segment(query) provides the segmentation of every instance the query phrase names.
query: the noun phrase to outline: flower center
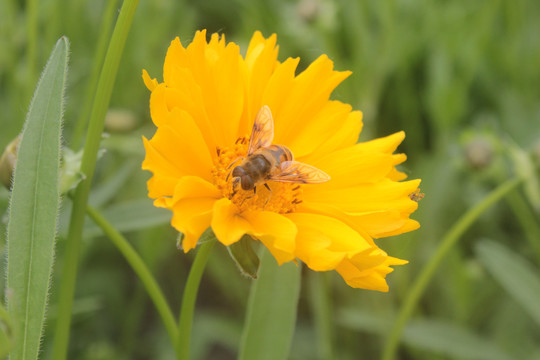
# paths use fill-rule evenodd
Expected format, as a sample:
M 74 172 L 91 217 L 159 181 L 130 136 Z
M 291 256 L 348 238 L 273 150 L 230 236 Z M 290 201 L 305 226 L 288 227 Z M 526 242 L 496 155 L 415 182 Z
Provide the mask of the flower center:
M 300 184 L 269 181 L 267 183 L 270 191 L 261 183 L 256 186 L 256 191 L 250 190 L 247 191 L 242 189 L 240 183 L 233 185 L 234 178 L 232 176 L 233 169 L 241 163 L 241 160 L 246 158 L 249 141 L 249 137 L 241 137 L 236 140 L 235 144 L 231 147 L 217 147 L 217 157 L 214 161 L 214 167 L 212 170 L 213 182 L 223 194 L 223 196 L 228 198 L 242 210 L 257 210 L 272 211 L 278 213 L 289 213 L 294 212 L 298 204 L 302 203 L 302 187 Z

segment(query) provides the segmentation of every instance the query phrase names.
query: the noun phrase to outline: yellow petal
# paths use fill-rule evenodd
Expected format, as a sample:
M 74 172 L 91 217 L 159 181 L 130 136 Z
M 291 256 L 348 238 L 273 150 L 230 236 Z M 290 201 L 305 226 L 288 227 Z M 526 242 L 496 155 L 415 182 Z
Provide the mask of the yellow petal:
M 332 153 L 337 150 L 351 146 L 357 143 L 359 135 L 363 125 L 362 120 L 363 114 L 359 111 L 354 111 L 349 113 L 345 121 L 340 124 L 336 124 L 336 127 L 332 133 L 325 142 L 321 143 L 312 153 L 308 155 L 304 161 L 307 163 L 311 163 L 315 159 L 325 156 Z
M 361 143 L 357 145 L 363 152 L 372 153 L 376 152 L 391 153 L 395 152 L 400 143 L 404 140 L 406 134 L 402 131 L 390 135 L 382 138 L 378 138 L 373 140 Z
M 295 251 L 295 241 L 297 230 L 295 223 L 283 215 L 267 211 L 249 211 L 241 214 L 249 223 L 251 227 L 249 234 L 264 243 L 264 244 L 274 256 L 280 265 L 285 262 L 293 260 Z
M 306 127 L 308 122 L 313 119 L 326 103 L 328 101 L 330 94 L 338 84 L 351 74 L 349 71 L 339 72 L 333 70 L 333 63 L 326 55 L 322 55 L 311 64 L 293 80 L 292 85 L 281 108 L 275 116 L 275 139 L 276 143 L 289 144 L 290 140 L 301 135 L 301 130 Z M 282 92 L 284 88 L 283 84 L 279 84 Z
M 390 266 L 392 265 L 399 265 L 407 263 L 407 261 L 387 256 L 385 253 L 379 250 L 373 251 L 375 252 L 359 254 L 356 258 L 343 260 L 336 269 L 341 276 L 342 276 L 349 286 L 356 288 L 361 288 L 386 292 L 388 291 L 388 286 L 385 279 L 386 275 L 394 270 Z
M 211 224 L 214 233 L 219 241 L 228 246 L 238 241 L 245 234 L 251 230 L 251 226 L 247 220 L 240 216 L 240 209 L 228 199 L 223 198 L 214 203 L 214 213 Z
M 221 57 L 218 58 L 210 70 L 213 75 L 211 82 L 202 87 L 207 110 L 210 119 L 213 119 L 213 123 L 217 132 L 217 141 L 219 146 L 229 146 L 235 142 L 237 138 L 239 123 L 242 115 L 244 104 L 244 84 L 246 80 L 243 75 L 240 64 L 241 59 L 238 46 L 232 43 L 227 45 Z M 205 94 L 204 90 L 209 90 Z
M 176 37 L 171 43 L 167 51 L 164 64 L 163 74 L 164 82 L 167 87 L 176 87 L 181 81 L 175 75 L 174 70 L 178 68 L 183 68 L 189 66 L 190 60 L 185 48 L 182 45 L 178 37 Z
M 263 94 L 261 105 L 268 105 L 272 112 L 275 122 L 282 117 L 283 108 L 291 91 L 295 76 L 295 72 L 299 62 L 299 58 L 289 58 L 281 64 L 276 67 L 269 80 Z
M 195 247 L 198 239 L 203 232 L 210 226 L 214 203 L 220 198 L 221 194 L 214 185 L 198 177 L 192 176 L 185 176 L 178 181 L 173 198 L 164 200 L 167 205 L 173 212 L 171 223 L 175 228 L 184 234 L 184 239 L 182 243 L 183 249 L 186 252 Z
M 153 104 L 158 112 L 160 106 L 165 108 L 163 111 L 167 112 L 174 108 L 178 108 L 186 111 L 193 118 L 200 130 L 206 142 L 209 149 L 215 149 L 217 141 L 216 131 L 213 124 L 208 115 L 205 106 L 202 92 L 200 86 L 195 79 L 193 74 L 190 69 L 174 67 L 171 71 L 171 77 L 178 78 L 178 84 L 173 88 L 166 88 L 161 96 L 165 99 L 162 101 L 157 97 L 155 101 L 151 97 L 151 110 Z
M 152 91 L 150 98 L 150 112 L 153 123 L 159 128 L 161 124 L 165 123 L 170 111 L 167 105 L 165 94 L 167 90 L 166 84 L 158 84 Z
M 143 81 L 144 81 L 146 87 L 151 91 L 152 91 L 158 86 L 158 82 L 155 78 L 151 79 L 147 71 L 143 69 L 142 72 Z
M 294 128 L 287 138 L 281 140 L 290 148 L 297 159 L 301 159 L 315 151 L 319 146 L 327 141 L 334 135 L 336 127 L 339 127 L 347 121 L 348 117 L 352 110 L 352 106 L 336 101 L 327 101 L 319 111 L 315 112 L 311 118 L 304 118 L 304 120 L 296 123 Z
M 213 164 L 211 156 L 201 133 L 191 117 L 184 111 L 174 108 L 167 116 L 166 123 L 159 127 L 154 136 L 150 141 L 144 139 L 147 155 L 143 163 L 143 169 L 151 170 L 155 174 L 159 174 L 171 177 L 180 177 L 186 175 L 192 175 L 201 177 L 208 180 L 211 180 L 211 171 Z
M 225 245 L 229 245 L 239 240 L 244 234 L 248 234 L 264 243 L 276 258 L 280 264 L 294 259 L 296 228 L 294 223 L 282 215 L 276 213 L 265 211 L 251 211 L 241 212 L 237 206 L 227 199 L 221 199 L 215 203 L 214 210 L 214 215 L 212 221 L 212 228 L 217 238 Z
M 276 34 L 272 35 L 268 39 L 264 39 L 261 33 L 257 31 L 252 38 L 248 48 L 244 63 L 244 69 L 246 80 L 245 98 L 244 111 L 242 118 L 239 124 L 238 137 L 244 136 L 250 132 L 253 121 L 257 113 L 263 104 L 262 101 L 263 95 L 269 80 L 278 64 L 277 58 L 278 54 L 278 49 L 276 46 Z
M 172 177 L 165 175 L 161 173 L 156 173 L 148 180 L 147 185 L 149 193 L 148 192 L 148 197 L 152 199 L 158 199 L 162 197 L 170 197 L 174 192 L 174 190 L 179 180 L 179 177 Z M 160 207 L 167 207 L 163 205 L 160 205 L 162 201 L 154 202 L 154 205 Z
M 327 183 L 319 184 L 315 187 L 304 187 L 304 202 L 316 204 L 319 203 L 332 205 L 346 212 L 356 213 L 392 209 L 407 213 L 411 213 L 417 208 L 418 203 L 409 198 L 409 194 L 413 193 L 418 187 L 420 180 L 414 180 L 402 182 L 396 182 L 385 179 L 381 181 L 373 184 L 361 184 L 348 188 L 335 188 Z
M 416 221 L 412 219 L 406 219 L 403 224 L 403 225 L 392 230 L 390 230 L 386 232 L 381 231 L 375 236 L 373 237 L 387 237 L 396 235 L 416 230 L 420 227 L 420 224 Z
M 352 256 L 371 247 L 371 245 L 358 233 L 342 222 L 331 217 L 316 214 L 302 213 L 297 212 L 285 215 L 295 223 L 298 229 L 298 233 L 296 239 L 296 251 L 297 257 L 307 264 L 311 269 L 318 271 L 325 271 L 334 269 L 344 258 Z
M 361 152 L 357 147 L 353 146 L 336 151 L 320 158 L 312 160 L 310 164 L 326 172 L 332 178 L 329 182 L 325 184 L 325 190 L 335 188 L 342 189 L 352 187 L 361 184 L 366 184 L 379 182 L 390 174 L 393 168 L 394 157 L 390 154 L 378 153 L 373 154 Z M 309 191 L 316 191 L 321 190 L 313 187 L 305 188 Z

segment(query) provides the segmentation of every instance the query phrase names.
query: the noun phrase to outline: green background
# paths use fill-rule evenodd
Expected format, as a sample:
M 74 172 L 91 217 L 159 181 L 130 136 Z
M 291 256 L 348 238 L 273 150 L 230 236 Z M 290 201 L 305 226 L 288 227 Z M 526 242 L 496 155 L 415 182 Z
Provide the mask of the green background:
M 410 260 L 389 276 L 389 294 L 348 288 L 336 273 L 323 274 L 323 281 L 330 291 L 335 359 L 379 359 L 388 328 L 423 265 L 430 259 L 446 232 L 464 212 L 524 166 L 516 165 L 515 152 L 527 152 L 532 163 L 540 163 L 540 2 L 531 0 L 503 1 L 369 1 L 279 0 L 185 1 L 161 0 L 140 2 L 122 60 L 111 103 L 115 111 L 105 122 L 109 136 L 103 140 L 104 155 L 99 159 L 91 201 L 132 242 L 157 277 L 174 309 L 178 307 L 193 254 L 185 255 L 176 249 L 177 234 L 168 224 L 170 213 L 152 207 L 144 185 L 150 174 L 139 169 L 144 155 L 141 136 L 151 137 L 155 130 L 149 118 L 148 93 L 141 79 L 141 68 L 160 80 L 164 56 L 171 40 L 178 35 L 186 46 L 198 28 L 222 33 L 245 49 L 255 29 L 267 36 L 277 32 L 281 59 L 301 57 L 300 70 L 323 53 L 334 61 L 336 70 L 353 70 L 353 74 L 331 96 L 365 112 L 362 141 L 404 130 L 408 137 L 399 149 L 409 156 L 402 169 L 412 178 L 421 178 L 425 197 L 413 217 L 423 225 L 419 231 L 377 241 L 391 255 Z M 540 252 L 538 189 L 533 182 L 488 210 L 451 251 L 427 289 L 406 331 L 399 359 L 479 359 L 508 358 L 531 359 L 540 357 L 540 321 L 534 316 L 540 306 L 538 288 Z M 62 34 L 70 38 L 71 50 L 64 120 L 64 145 L 79 148 L 73 137 L 76 122 L 84 108 L 100 33 L 108 30 L 104 23 L 107 1 L 38 1 L 36 9 L 21 1 L 0 0 L 0 147 L 4 147 L 20 132 L 35 84 L 54 44 Z M 170 359 L 174 353 L 157 315 L 135 274 L 111 243 L 89 222 L 84 240 L 76 293 L 69 359 Z M 223 246 L 214 247 L 199 293 L 193 338 L 194 359 L 235 359 L 251 281 L 241 276 Z M 319 275 L 304 270 L 295 336 L 290 359 L 318 359 L 311 290 Z M 48 358 L 56 314 L 55 300 L 71 202 L 63 201 L 52 287 L 42 358 Z M 0 189 L 0 214 L 7 214 L 8 190 Z M 0 223 L 0 251 L 5 251 L 6 215 Z

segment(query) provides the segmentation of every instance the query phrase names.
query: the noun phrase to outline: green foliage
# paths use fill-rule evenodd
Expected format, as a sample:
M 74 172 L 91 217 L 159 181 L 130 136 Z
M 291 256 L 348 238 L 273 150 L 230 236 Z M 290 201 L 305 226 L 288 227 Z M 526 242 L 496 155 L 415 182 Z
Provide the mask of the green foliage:
M 36 89 L 21 136 L 13 182 L 7 236 L 7 296 L 8 310 L 13 320 L 13 326 L 15 333 L 15 344 L 10 355 L 10 359 L 37 359 L 45 316 L 51 272 L 53 263 L 59 202 L 60 143 L 63 106 L 69 47 L 67 39 L 63 37 L 57 42 Z
M 239 359 L 244 360 L 254 359 L 267 360 L 284 360 L 288 357 L 296 322 L 297 306 L 300 288 L 300 274 L 301 266 L 293 263 L 287 263 L 279 266 L 269 251 L 263 249 L 259 279 L 253 284 L 250 294 L 240 349 Z
M 301 288 L 290 360 L 321 358 L 314 344 L 319 334 L 332 334 L 334 359 L 379 359 L 391 322 L 421 270 L 441 243 L 441 238 L 459 217 L 514 173 L 516 161 L 522 173 L 534 174 L 540 158 L 530 157 L 531 150 L 540 147 L 540 47 L 537 40 L 540 29 L 540 2 L 532 0 L 494 1 L 260 0 L 140 1 L 122 57 L 109 107 L 131 111 L 134 129 L 123 133 L 112 132 L 101 139 L 102 156 L 98 160 L 89 201 L 116 230 L 120 230 L 153 274 L 172 310 L 178 309 L 193 256 L 176 249 L 177 233 L 169 226 L 170 212 L 152 207 L 145 184 L 151 174 L 139 170 L 144 155 L 141 136 L 151 137 L 155 130 L 149 116 L 147 92 L 139 75 L 144 68 L 161 81 L 163 58 L 170 41 L 177 36 L 187 45 L 198 28 L 221 32 L 244 49 L 255 29 L 267 36 L 277 32 L 281 60 L 301 56 L 300 69 L 325 52 L 339 69 L 354 72 L 331 96 L 365 112 L 361 141 L 403 130 L 408 134 L 400 150 L 409 157 L 401 169 L 412 178 L 422 178 L 422 190 L 426 195 L 413 217 L 423 225 L 413 233 L 376 241 L 386 252 L 411 262 L 389 275 L 390 292 L 385 294 L 351 289 L 332 273 L 319 291 L 325 292 L 335 317 L 329 326 L 308 310 L 317 307 L 309 288 Z M 525 193 L 522 188 L 484 212 L 440 263 L 404 333 L 398 359 L 467 358 L 478 358 L 499 351 L 511 358 L 528 359 L 540 355 L 537 308 L 533 302 L 540 263 L 538 185 L 529 180 Z M 61 34 L 71 39 L 71 57 L 63 131 L 64 142 L 79 151 L 89 111 L 106 47 L 121 1 L 27 1 L 0 0 L 0 148 L 4 148 L 20 132 L 39 68 Z M 111 245 L 92 221 L 85 222 L 68 359 L 171 359 L 175 351 L 147 292 L 117 248 Z M 215 246 L 203 276 L 193 325 L 192 350 L 193 360 L 237 358 L 251 280 L 241 276 L 226 250 Z M 58 251 L 54 268 L 50 302 L 58 314 L 58 295 L 71 202 L 66 196 L 61 205 Z M 47 320 L 40 358 L 49 359 L 55 323 L 52 314 Z M 0 189 L 0 213 L 7 219 L 9 191 Z M 6 220 L 0 223 L 0 251 L 6 252 Z M 352 307 L 370 314 L 370 322 L 344 312 Z M 486 161 L 474 161 L 479 138 L 485 139 L 482 145 Z M 92 298 L 91 310 L 77 311 L 77 304 L 83 304 Z M 6 268 L 5 256 L 0 256 L 0 268 Z M 477 243 L 483 238 L 491 238 L 495 243 Z M 512 159 L 509 143 L 517 149 Z M 8 292 L 0 283 L 0 292 L 5 296 Z
M 413 320 L 406 326 L 403 336 L 403 342 L 411 347 L 424 350 L 430 353 L 462 359 L 489 360 L 507 360 L 513 358 L 505 353 L 496 343 L 470 331 L 466 327 L 440 320 L 431 319 L 429 320 Z M 384 335 L 391 323 L 388 319 L 373 315 L 364 310 L 351 308 L 341 310 L 338 316 L 339 321 L 344 327 L 380 335 Z
M 510 297 L 514 298 L 523 308 L 534 321 L 540 326 L 540 308 L 537 301 L 540 297 L 540 271 L 521 257 L 505 247 L 492 241 L 484 240 L 477 245 L 477 251 L 481 262 L 506 291 Z

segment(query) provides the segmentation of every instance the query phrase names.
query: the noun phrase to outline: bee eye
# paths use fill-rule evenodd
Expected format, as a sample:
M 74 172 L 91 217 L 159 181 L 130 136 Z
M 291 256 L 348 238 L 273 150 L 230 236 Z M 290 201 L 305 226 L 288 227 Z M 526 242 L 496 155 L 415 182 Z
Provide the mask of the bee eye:
M 233 177 L 240 177 L 245 175 L 245 172 L 243 168 L 239 166 L 238 166 L 233 169 L 232 174 Z
M 243 190 L 251 190 L 254 188 L 254 184 L 250 176 L 249 175 L 245 175 L 241 177 L 241 186 Z

